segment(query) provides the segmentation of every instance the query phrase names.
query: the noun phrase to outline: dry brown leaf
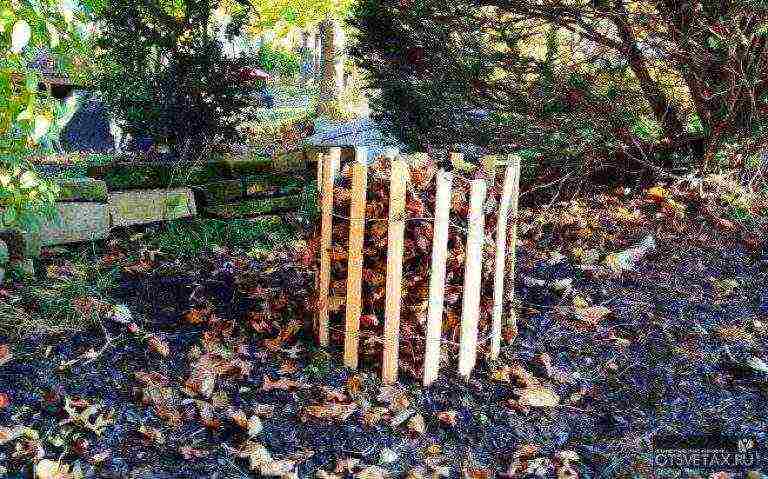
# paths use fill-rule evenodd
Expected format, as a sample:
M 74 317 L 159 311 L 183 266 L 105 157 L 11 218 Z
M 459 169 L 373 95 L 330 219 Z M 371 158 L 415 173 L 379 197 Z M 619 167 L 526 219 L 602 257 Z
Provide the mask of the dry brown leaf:
M 548 388 L 540 386 L 536 386 L 514 391 L 520 396 L 518 402 L 521 406 L 540 407 L 554 407 L 559 403 L 560 399 L 558 395 L 555 392 Z
M 426 426 L 424 418 L 421 414 L 415 414 L 410 418 L 408 422 L 408 426 L 409 430 L 417 434 L 424 434 L 426 431 Z
M 168 343 L 155 336 L 150 336 L 147 340 L 147 344 L 150 350 L 166 358 L 170 353 Z
M 5 365 L 13 359 L 13 355 L 8 345 L 6 344 L 0 344 L 0 366 Z
M 362 384 L 361 379 L 359 375 L 353 375 L 347 379 L 346 384 L 346 388 L 348 392 L 351 396 L 356 396 L 360 391 Z
M 331 404 L 307 406 L 304 411 L 303 419 L 306 420 L 306 416 L 324 420 L 331 420 L 346 421 L 357 409 L 357 404 L 339 404 L 331 403 Z
M 208 307 L 202 308 L 194 308 L 188 311 L 184 316 L 184 320 L 189 323 L 195 325 L 200 324 L 208 320 L 212 313 L 212 309 Z
M 458 413 L 455 411 L 442 411 L 437 414 L 438 420 L 443 424 L 452 427 L 457 424 L 457 419 Z
M 165 442 L 165 435 L 159 430 L 142 424 L 138 431 L 144 438 L 155 444 L 159 445 L 163 445 Z
M 592 307 L 580 308 L 576 308 L 574 312 L 577 319 L 583 322 L 590 324 L 595 325 L 610 314 L 611 314 L 611 310 L 604 306 L 590 306 Z
M 216 366 L 207 354 L 200 357 L 196 363 L 192 367 L 189 377 L 185 383 L 185 388 L 190 391 L 193 395 L 197 394 L 204 398 L 209 399 L 213 394 L 217 377 Z
M 462 475 L 463 479 L 490 479 L 493 477 L 493 473 L 490 469 L 478 468 L 462 468 Z
M 186 445 L 180 447 L 179 452 L 182 457 L 186 460 L 191 460 L 203 458 L 207 457 L 209 455 L 209 451 L 194 448 L 190 446 Z
M 272 461 L 263 463 L 258 467 L 258 471 L 261 476 L 268 477 L 274 477 L 285 478 L 285 479 L 297 477 L 295 472 L 296 466 L 295 461 L 284 459 L 285 460 Z
M 35 479 L 73 479 L 69 466 L 65 465 L 60 462 L 47 459 L 43 459 L 35 465 L 34 474 Z
M 243 429 L 248 429 L 248 419 L 244 411 L 240 409 L 234 409 L 227 412 L 229 416 L 233 423 Z
M 302 384 L 298 382 L 284 377 L 279 379 L 273 382 L 269 377 L 265 375 L 264 378 L 264 383 L 261 390 L 266 392 L 274 389 L 290 391 L 290 390 L 298 388 Z
M 354 479 L 382 479 L 388 477 L 389 475 L 388 471 L 379 466 L 368 466 L 353 475 Z

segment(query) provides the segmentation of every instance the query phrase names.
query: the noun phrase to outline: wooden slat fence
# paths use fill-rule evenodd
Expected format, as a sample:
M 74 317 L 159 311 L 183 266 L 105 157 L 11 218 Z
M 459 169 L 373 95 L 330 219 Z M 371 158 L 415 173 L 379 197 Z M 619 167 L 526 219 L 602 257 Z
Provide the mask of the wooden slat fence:
M 478 324 L 480 312 L 483 252 L 487 242 L 484 228 L 485 216 L 483 209 L 489 184 L 483 179 L 471 180 L 466 255 L 458 365 L 458 373 L 467 378 L 476 365 L 478 345 L 490 342 L 490 359 L 497 359 L 500 350 L 504 307 L 512 299 L 515 262 L 517 197 L 519 190 L 520 160 L 511 156 L 505 170 L 503 188 L 499 206 L 495 244 L 497 253 L 494 265 L 493 309 L 490 337 L 478 338 Z M 398 370 L 403 272 L 403 243 L 406 219 L 405 204 L 409 167 L 401 158 L 391 158 L 392 166 L 389 197 L 388 242 L 383 347 L 382 379 L 389 384 L 398 380 Z M 440 364 L 441 335 L 448 249 L 449 217 L 454 175 L 441 169 L 436 175 L 436 203 L 434 215 L 434 231 L 425 348 L 423 384 L 428 385 L 437 378 Z M 357 369 L 362 298 L 363 243 L 365 236 L 367 179 L 366 150 L 357 148 L 352 173 L 350 222 L 344 341 L 344 362 L 347 367 Z M 320 344 L 327 347 L 329 341 L 329 307 L 331 232 L 333 224 L 333 188 L 341 156 L 341 148 L 330 148 L 327 154 L 321 154 L 317 165 L 321 210 L 321 235 L 317 331 Z M 509 326 L 514 326 L 514 311 L 509 311 Z

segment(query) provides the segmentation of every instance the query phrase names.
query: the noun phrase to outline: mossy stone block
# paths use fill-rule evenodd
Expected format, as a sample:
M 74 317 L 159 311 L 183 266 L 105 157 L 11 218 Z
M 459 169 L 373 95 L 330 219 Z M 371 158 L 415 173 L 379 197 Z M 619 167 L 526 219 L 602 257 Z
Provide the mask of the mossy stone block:
M 306 182 L 306 179 L 298 175 L 276 174 L 268 175 L 256 175 L 243 178 L 246 196 L 250 197 L 267 195 L 277 193 L 287 194 L 291 191 L 302 188 Z
M 109 233 L 109 214 L 108 205 L 103 203 L 93 203 L 80 202 L 76 203 L 58 203 L 57 207 L 59 214 L 57 219 L 42 224 L 37 234 L 39 245 L 46 246 L 68 244 L 105 239 Z
M 244 197 L 244 183 L 240 180 L 223 180 L 193 187 L 193 189 L 203 198 L 206 205 L 215 205 L 233 202 L 240 200 Z
M 268 158 L 255 158 L 253 159 L 240 159 L 224 160 L 223 163 L 228 174 L 229 178 L 237 178 L 245 176 L 268 173 L 274 171 L 274 163 L 272 159 Z
M 305 152 L 302 148 L 301 150 L 296 150 L 279 155 L 274 159 L 274 171 L 293 171 L 307 168 L 307 157 Z
M 227 179 L 236 179 L 247 176 L 270 173 L 275 170 L 273 159 L 268 158 L 254 158 L 250 159 L 230 159 L 199 163 L 127 163 L 91 166 L 88 170 L 89 176 L 104 180 L 109 191 L 140 189 L 173 188 L 177 187 L 201 185 Z
M 103 203 L 107 201 L 108 197 L 107 185 L 105 181 L 92 178 L 75 178 L 60 180 L 59 182 L 61 193 L 59 198 L 59 202 L 92 202 Z
M 256 199 L 222 205 L 217 205 L 209 207 L 205 209 L 206 214 L 214 217 L 226 219 L 239 218 L 245 218 L 287 211 L 294 210 L 301 204 L 301 195 L 292 195 L 272 198 Z
M 188 188 L 177 188 L 175 189 L 139 190 L 110 193 L 109 202 L 109 211 L 112 226 L 127 226 L 165 221 L 194 216 L 196 212 L 196 205 L 192 190 Z

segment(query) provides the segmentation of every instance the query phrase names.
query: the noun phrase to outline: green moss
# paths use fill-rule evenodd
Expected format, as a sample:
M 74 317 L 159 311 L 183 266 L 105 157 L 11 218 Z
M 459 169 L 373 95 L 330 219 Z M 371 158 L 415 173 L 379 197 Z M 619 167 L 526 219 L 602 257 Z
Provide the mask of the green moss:
M 89 178 L 73 178 L 75 179 L 60 180 L 61 193 L 58 199 L 65 202 L 70 201 L 102 202 L 106 202 L 108 195 L 107 186 L 105 182 L 101 180 L 97 180 Z
M 252 159 L 248 159 L 224 160 L 223 162 L 226 166 L 227 172 L 230 178 L 234 178 L 271 172 L 274 170 L 273 160 L 270 158 L 260 157 L 256 157 Z
M 272 198 L 256 199 L 244 201 L 238 203 L 210 206 L 204 210 L 209 215 L 220 218 L 245 218 L 263 215 L 278 212 L 297 209 L 300 205 L 302 199 L 301 195 L 293 195 Z
M 244 186 L 242 180 L 223 180 L 194 187 L 193 189 L 205 199 L 204 204 L 211 205 L 215 205 L 227 203 L 234 201 L 241 200 L 244 196 Z
M 267 174 L 263 175 L 256 175 L 243 178 L 244 189 L 246 196 L 261 196 L 265 194 L 272 193 L 288 194 L 304 187 L 307 182 L 306 178 L 300 175 L 282 174 Z
M 222 180 L 235 179 L 246 176 L 263 175 L 274 171 L 273 161 L 268 158 L 257 157 L 252 159 L 232 159 L 201 163 L 190 164 L 184 163 L 164 164 L 154 163 L 127 163 L 107 165 L 96 165 L 88 167 L 88 175 L 95 178 L 101 178 L 106 182 L 109 190 L 144 189 L 202 185 Z

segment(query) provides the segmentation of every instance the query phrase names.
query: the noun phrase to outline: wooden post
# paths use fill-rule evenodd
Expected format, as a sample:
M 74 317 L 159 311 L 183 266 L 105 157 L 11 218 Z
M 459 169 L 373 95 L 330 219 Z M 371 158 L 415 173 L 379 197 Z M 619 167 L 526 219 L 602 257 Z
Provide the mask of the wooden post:
M 339 163 L 340 153 L 340 148 L 331 148 L 328 155 L 321 156 L 323 161 L 322 171 L 323 177 L 321 199 L 321 242 L 320 246 L 321 256 L 319 279 L 318 330 L 318 339 L 322 347 L 327 347 L 329 342 L 329 300 L 330 278 L 330 256 L 332 233 L 333 192 L 335 172 L 334 165 Z
M 448 251 L 448 231 L 451 200 L 452 174 L 441 170 L 436 174 L 436 199 L 432 259 L 430 280 L 429 301 L 424 362 L 424 373 L 423 382 L 425 386 L 430 385 L 437 377 L 439 369 L 442 319 L 443 319 L 446 266 Z
M 459 358 L 458 368 L 461 376 L 468 377 L 476 363 L 482 274 L 483 246 L 485 236 L 484 229 L 484 218 L 483 205 L 485 200 L 487 186 L 485 180 L 473 180 L 471 184 L 470 209 L 468 221 L 469 227 L 467 238 L 465 273 L 462 313 Z
M 367 152 L 366 148 L 355 148 L 355 162 L 352 168 L 352 178 L 348 262 L 345 339 L 344 362 L 347 367 L 357 370 L 358 364 L 358 352 L 360 319 L 362 307 L 362 287 L 363 249 L 365 226 L 365 218 L 367 183 L 367 168 L 366 164 Z
M 509 165 L 515 169 L 516 173 L 512 186 L 511 200 L 509 214 L 511 221 L 508 230 L 508 245 L 506 257 L 506 281 L 507 299 L 509 306 L 509 316 L 507 322 L 507 326 L 512 333 L 510 341 L 516 338 L 518 333 L 517 320 L 517 316 L 513 307 L 515 279 L 516 254 L 517 236 L 517 224 L 519 193 L 519 188 L 521 165 L 521 158 L 517 155 L 510 155 L 510 161 Z
M 507 231 L 508 217 L 513 194 L 516 194 L 519 182 L 520 166 L 519 161 L 514 161 L 506 166 L 503 188 L 499 206 L 496 236 L 496 248 L 494 282 L 494 302 L 492 318 L 490 357 L 495 360 L 499 357 L 501 342 L 502 316 L 504 303 L 505 261 L 506 261 Z
M 406 163 L 400 159 L 393 159 L 391 175 L 389 216 L 385 314 L 383 356 L 382 379 L 385 383 L 397 382 L 399 351 L 399 334 L 402 286 L 403 246 L 405 223 L 405 207 L 406 185 L 409 173 Z
M 324 160 L 325 156 L 324 154 L 320 153 L 317 159 L 317 190 L 320 195 L 322 191 L 323 179 L 323 166 L 325 162 Z

